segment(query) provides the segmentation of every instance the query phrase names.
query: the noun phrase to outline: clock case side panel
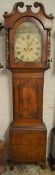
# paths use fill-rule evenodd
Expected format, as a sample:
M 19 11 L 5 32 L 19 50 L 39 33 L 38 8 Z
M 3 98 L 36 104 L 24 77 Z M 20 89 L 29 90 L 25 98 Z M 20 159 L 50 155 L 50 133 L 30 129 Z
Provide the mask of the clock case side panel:
M 10 67 L 15 68 L 44 68 L 46 65 L 46 61 L 47 57 L 46 59 L 47 53 L 47 31 L 43 29 L 43 27 L 38 20 L 32 17 L 22 17 L 21 19 L 16 22 L 13 28 L 9 30 L 9 38 L 10 52 Z M 26 21 L 35 22 L 33 23 L 37 24 L 38 27 L 41 33 L 42 43 L 41 42 L 42 46 L 42 53 L 41 62 L 39 63 L 35 62 L 37 61 L 33 62 L 22 62 L 22 61 L 15 63 L 14 52 L 14 35 L 18 25 L 19 25 L 24 22 Z

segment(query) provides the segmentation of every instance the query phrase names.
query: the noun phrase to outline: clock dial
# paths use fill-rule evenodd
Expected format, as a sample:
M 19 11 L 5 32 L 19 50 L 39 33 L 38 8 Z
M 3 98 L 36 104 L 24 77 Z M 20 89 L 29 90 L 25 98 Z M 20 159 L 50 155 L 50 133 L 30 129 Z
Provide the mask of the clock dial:
M 31 62 L 35 61 L 37 62 L 41 62 L 41 53 L 42 55 L 41 50 L 41 34 L 38 28 L 35 23 L 31 22 L 25 22 L 21 24 L 17 29 L 16 34 L 15 32 L 14 43 L 14 48 L 15 62 L 23 61 L 24 62 Z

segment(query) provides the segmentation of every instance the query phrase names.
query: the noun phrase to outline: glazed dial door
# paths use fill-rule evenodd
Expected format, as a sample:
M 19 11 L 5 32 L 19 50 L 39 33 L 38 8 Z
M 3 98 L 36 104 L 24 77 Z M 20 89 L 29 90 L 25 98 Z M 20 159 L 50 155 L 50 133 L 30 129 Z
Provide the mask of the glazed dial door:
M 35 23 L 34 22 L 26 21 L 28 22 L 24 22 L 19 25 L 18 26 L 15 33 L 14 38 L 14 55 L 15 63 L 20 62 L 39 62 L 37 63 L 41 62 L 42 50 L 41 45 L 42 47 L 42 43 L 41 38 L 42 40 L 41 35 L 41 33 L 39 29 Z

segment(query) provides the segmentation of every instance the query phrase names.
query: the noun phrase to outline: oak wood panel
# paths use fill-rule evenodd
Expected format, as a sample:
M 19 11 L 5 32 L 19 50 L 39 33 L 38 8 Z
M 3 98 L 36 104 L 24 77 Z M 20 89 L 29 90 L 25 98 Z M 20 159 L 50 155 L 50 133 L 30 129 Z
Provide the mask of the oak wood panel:
M 44 125 L 42 125 L 42 127 L 39 131 L 37 127 L 34 131 L 30 126 L 30 128 L 28 131 L 26 127 L 26 130 L 21 129 L 23 130 L 20 129 L 22 128 L 17 129 L 19 128 L 14 128 L 13 126 L 13 130 L 11 127 L 10 130 L 10 147 L 11 149 L 10 154 L 10 158 L 12 158 L 12 160 L 14 163 L 19 162 L 23 162 L 23 163 L 27 162 L 25 163 L 33 162 L 37 163 L 38 162 L 45 161 L 46 157 L 45 158 L 46 152 L 46 129 Z

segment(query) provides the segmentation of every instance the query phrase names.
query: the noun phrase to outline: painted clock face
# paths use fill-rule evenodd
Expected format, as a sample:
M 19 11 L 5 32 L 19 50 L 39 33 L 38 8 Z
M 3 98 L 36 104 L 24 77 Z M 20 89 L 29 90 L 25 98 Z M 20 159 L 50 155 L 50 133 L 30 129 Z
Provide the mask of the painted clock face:
M 24 62 L 36 62 L 34 61 L 38 62 L 41 62 L 41 53 L 42 55 L 41 49 L 42 51 L 41 46 L 41 34 L 37 26 L 34 22 L 24 22 L 18 26 L 14 37 L 14 48 L 15 62 L 23 61 Z

